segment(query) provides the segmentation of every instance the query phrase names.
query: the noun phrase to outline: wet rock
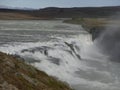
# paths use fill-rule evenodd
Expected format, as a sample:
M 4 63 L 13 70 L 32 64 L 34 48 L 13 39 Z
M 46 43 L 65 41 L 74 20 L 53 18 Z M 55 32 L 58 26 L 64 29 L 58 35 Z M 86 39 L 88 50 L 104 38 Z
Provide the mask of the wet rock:
M 49 57 L 48 60 L 57 65 L 60 65 L 60 59 L 58 58 L 53 57 Z
M 70 44 L 66 42 L 64 42 L 71 50 L 76 56 L 79 60 L 81 60 L 81 56 L 77 54 L 74 48 L 74 45 L 72 44 Z

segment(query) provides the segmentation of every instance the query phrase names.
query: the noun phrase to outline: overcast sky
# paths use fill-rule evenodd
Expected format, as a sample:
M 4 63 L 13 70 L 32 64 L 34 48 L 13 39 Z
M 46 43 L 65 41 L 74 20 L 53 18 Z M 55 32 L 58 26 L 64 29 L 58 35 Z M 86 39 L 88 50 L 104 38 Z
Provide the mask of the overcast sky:
M 102 6 L 117 6 L 119 5 L 120 7 L 120 0 L 0 0 L 0 5 L 10 6 L 15 7 L 24 7 L 33 8 L 37 8 L 52 7 L 87 7 Z

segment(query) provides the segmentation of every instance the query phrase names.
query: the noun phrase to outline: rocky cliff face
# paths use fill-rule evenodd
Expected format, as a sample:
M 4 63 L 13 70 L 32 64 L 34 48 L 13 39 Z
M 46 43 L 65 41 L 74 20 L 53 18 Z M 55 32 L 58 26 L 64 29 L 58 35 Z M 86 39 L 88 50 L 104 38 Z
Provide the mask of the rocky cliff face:
M 89 30 L 89 31 L 92 35 L 92 39 L 93 41 L 100 36 L 103 31 L 105 31 L 104 28 L 105 27 L 94 27 Z
M 24 63 L 23 61 L 19 60 L 16 58 L 10 55 L 5 54 L 0 52 L 0 90 L 71 90 L 67 85 L 57 80 L 52 77 L 49 76 L 43 72 L 38 70 L 31 66 Z

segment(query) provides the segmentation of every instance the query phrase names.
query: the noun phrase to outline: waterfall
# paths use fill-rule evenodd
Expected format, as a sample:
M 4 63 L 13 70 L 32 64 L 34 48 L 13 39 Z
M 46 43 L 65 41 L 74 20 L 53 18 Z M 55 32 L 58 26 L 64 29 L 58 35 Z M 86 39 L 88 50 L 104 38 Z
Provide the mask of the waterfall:
M 45 72 L 49 75 L 53 76 L 67 83 L 76 90 L 119 90 L 120 86 L 120 69 L 119 71 L 120 66 L 119 63 L 115 63 L 110 61 L 109 59 L 109 55 L 105 54 L 100 50 L 102 49 L 98 47 L 98 43 L 92 41 L 91 35 L 82 29 L 80 29 L 81 27 L 77 25 L 66 24 L 60 23 L 62 22 L 51 21 L 38 22 L 34 21 L 35 25 L 35 29 L 37 24 L 43 25 L 44 26 L 40 28 L 48 28 L 42 31 L 38 31 L 33 30 L 27 31 L 23 28 L 21 29 L 25 30 L 24 32 L 18 29 L 18 31 L 16 30 L 10 31 L 12 30 L 4 29 L 7 31 L 1 31 L 2 33 L 0 37 L 0 38 L 4 37 L 4 41 L 1 41 L 0 51 L 13 55 L 19 58 L 23 58 L 23 60 L 27 63 L 32 65 L 36 67 L 36 68 Z M 62 30 L 62 33 L 59 31 Z M 60 30 L 58 30 L 59 27 Z M 49 28 L 46 27 L 48 26 Z

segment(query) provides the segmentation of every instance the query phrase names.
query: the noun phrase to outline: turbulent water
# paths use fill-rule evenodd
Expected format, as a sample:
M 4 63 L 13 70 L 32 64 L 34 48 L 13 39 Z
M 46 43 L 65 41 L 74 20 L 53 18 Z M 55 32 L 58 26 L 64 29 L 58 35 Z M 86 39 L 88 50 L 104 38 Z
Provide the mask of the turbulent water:
M 111 62 L 106 55 L 102 54 L 100 51 L 91 39 L 91 35 L 84 30 L 80 25 L 76 25 L 61 23 L 63 22 L 58 20 L 54 21 L 55 20 L 47 21 L 37 21 L 33 20 L 29 21 L 24 21 L 20 20 L 22 21 L 0 21 L 0 51 L 14 55 L 19 58 L 23 58 L 26 62 L 30 64 L 52 76 L 54 76 L 60 80 L 64 81 L 68 83 L 76 90 L 120 90 L 120 64 Z

